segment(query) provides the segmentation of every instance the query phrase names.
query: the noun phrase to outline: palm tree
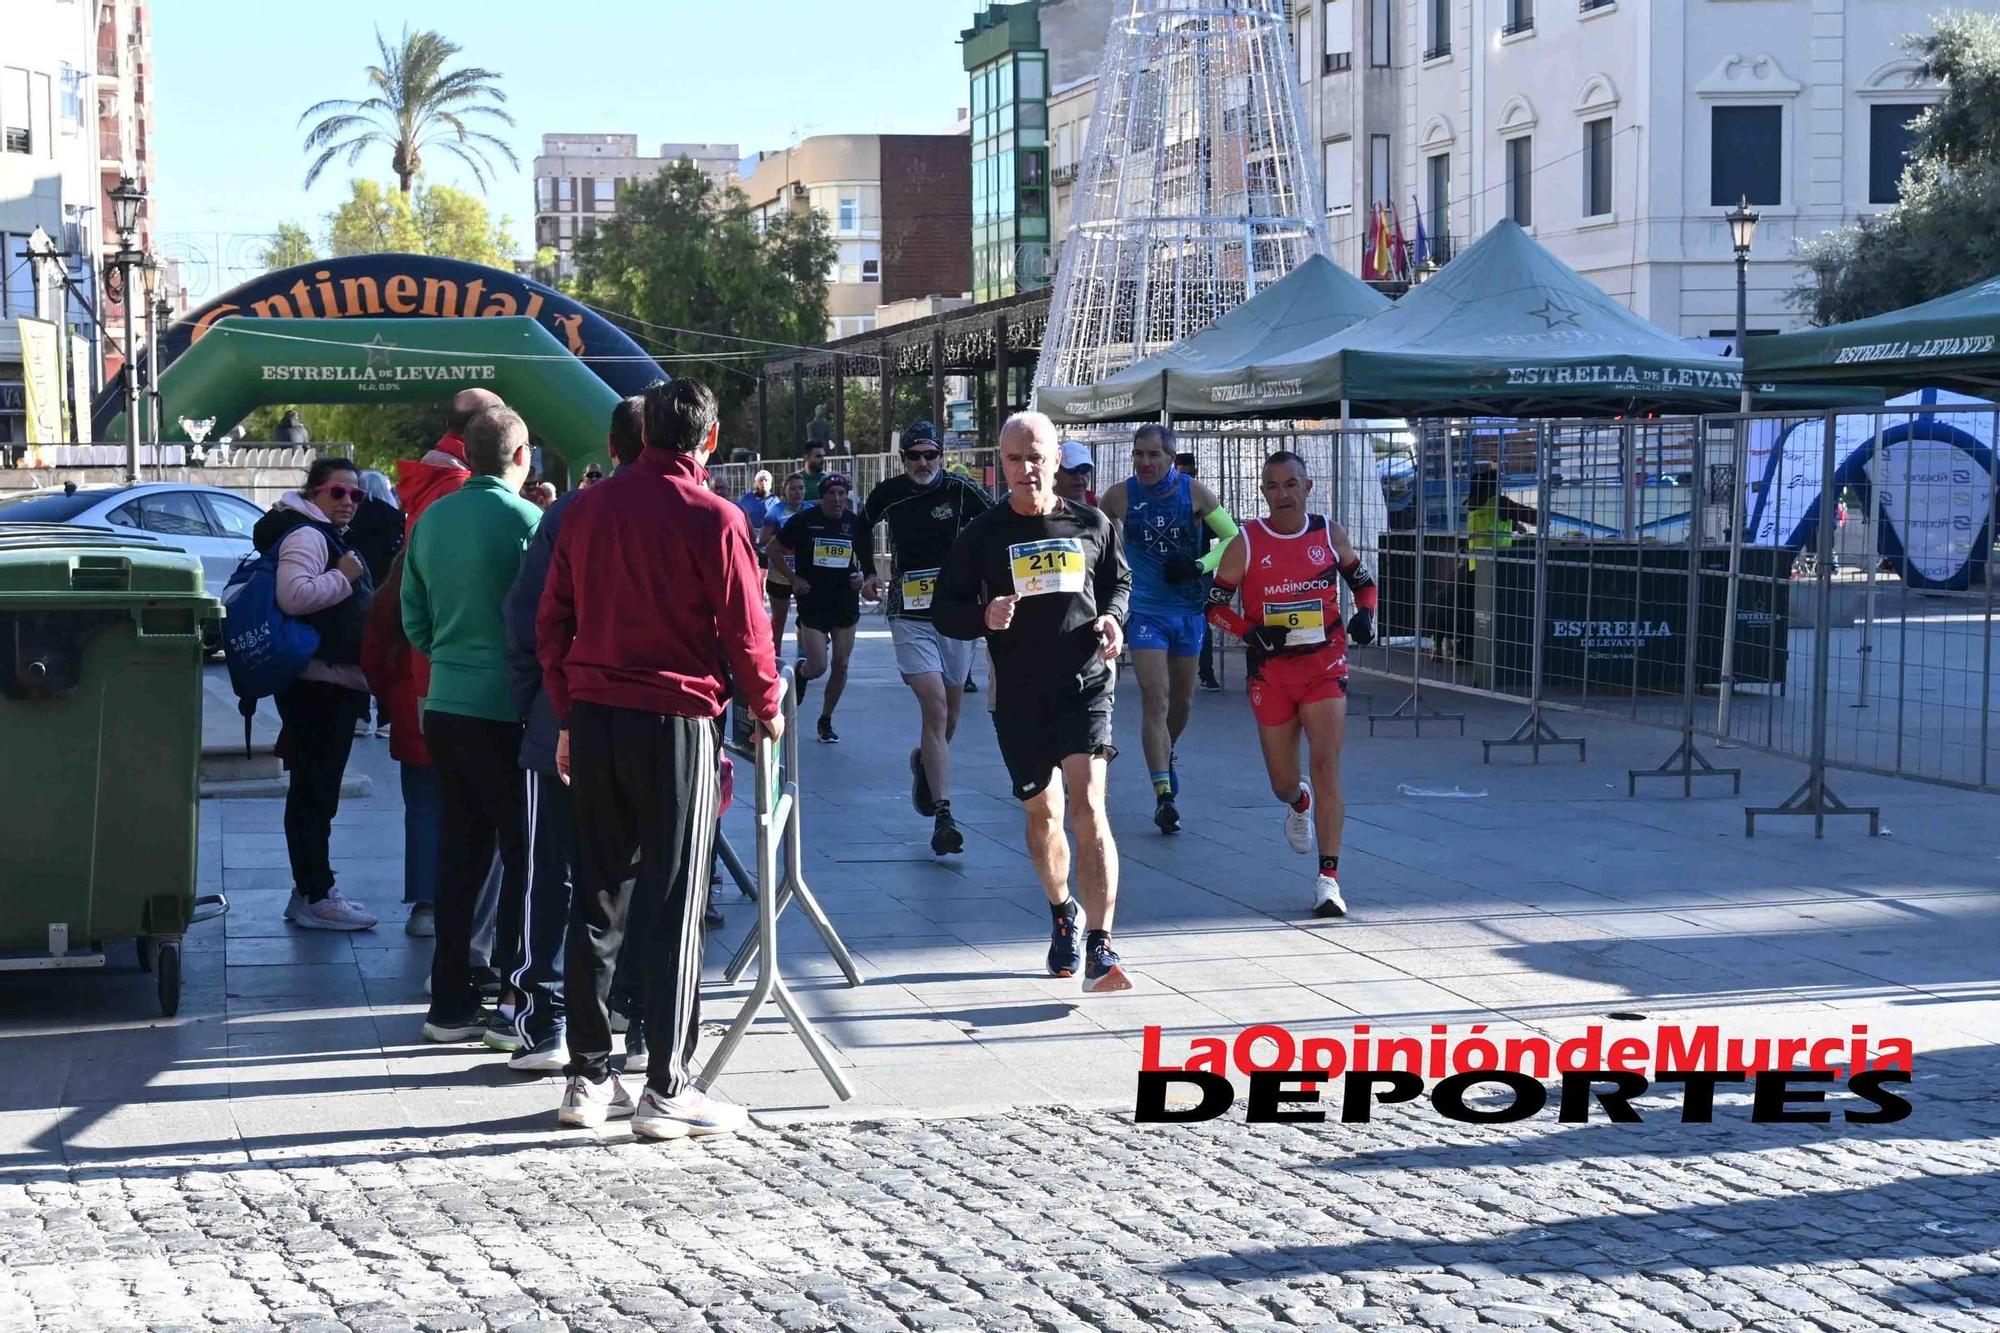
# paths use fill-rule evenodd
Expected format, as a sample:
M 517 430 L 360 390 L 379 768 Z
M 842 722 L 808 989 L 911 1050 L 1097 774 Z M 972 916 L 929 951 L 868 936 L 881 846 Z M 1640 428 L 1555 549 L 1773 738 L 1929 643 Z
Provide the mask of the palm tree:
M 423 149 L 433 146 L 462 160 L 484 189 L 491 164 L 489 149 L 518 169 L 517 156 L 502 139 L 468 125 L 473 117 L 489 117 L 513 127 L 514 119 L 496 104 L 506 102 L 495 72 L 479 67 L 445 69 L 462 48 L 431 30 L 411 33 L 405 26 L 398 46 L 392 48 L 378 28 L 376 35 L 382 63 L 366 68 L 374 93 L 364 100 L 332 99 L 314 105 L 301 115 L 299 123 L 324 114 L 308 135 L 303 148 L 316 154 L 305 177 L 306 188 L 342 153 L 350 167 L 372 146 L 392 148 L 392 166 L 406 201 L 424 164 Z

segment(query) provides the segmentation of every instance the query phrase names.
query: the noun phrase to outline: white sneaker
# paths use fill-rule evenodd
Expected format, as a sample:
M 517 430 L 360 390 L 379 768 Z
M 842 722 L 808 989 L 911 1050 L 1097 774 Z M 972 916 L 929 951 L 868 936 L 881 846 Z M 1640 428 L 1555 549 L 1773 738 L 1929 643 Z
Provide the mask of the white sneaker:
M 1345 917 L 1347 910 L 1337 879 L 1330 875 L 1320 874 L 1316 880 L 1314 915 L 1323 918 Z
M 558 1118 L 559 1124 L 588 1128 L 600 1127 L 609 1118 L 624 1118 L 634 1115 L 634 1104 L 615 1073 L 596 1084 L 584 1076 L 575 1076 L 568 1079 Z
M 391 724 L 384 722 L 377 725 L 374 730 L 375 737 L 379 739 L 389 739 L 391 732 Z
M 434 904 L 424 903 L 412 904 L 404 929 L 407 936 L 424 938 L 435 937 L 436 931 Z
M 1305 797 L 1305 810 L 1288 807 L 1284 822 L 1285 835 L 1292 851 L 1296 854 L 1305 855 L 1312 853 L 1315 841 L 1312 816 L 1312 791 L 1309 782 L 1301 781 L 1301 789 Z
M 372 730 L 367 720 L 362 720 L 355 723 L 354 735 L 356 739 L 368 739 L 372 734 Z
M 691 1086 L 671 1098 L 663 1098 L 649 1088 L 642 1096 L 633 1123 L 633 1131 L 638 1136 L 660 1140 L 733 1133 L 745 1128 L 749 1123 L 748 1111 L 740 1105 L 720 1101 L 701 1089 Z
M 377 923 L 377 919 L 362 909 L 360 905 L 342 898 L 335 892 L 316 903 L 306 902 L 301 896 L 288 906 L 286 918 L 299 928 L 337 931 L 354 931 L 372 929 Z

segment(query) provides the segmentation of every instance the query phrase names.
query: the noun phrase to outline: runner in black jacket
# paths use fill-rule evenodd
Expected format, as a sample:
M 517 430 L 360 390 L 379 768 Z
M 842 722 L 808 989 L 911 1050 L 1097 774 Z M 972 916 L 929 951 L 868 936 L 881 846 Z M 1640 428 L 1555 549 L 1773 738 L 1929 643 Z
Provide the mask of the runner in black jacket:
M 1052 976 L 1073 976 L 1078 963 L 1075 903 L 1069 891 L 1070 850 L 1062 824 L 1066 802 L 1076 843 L 1077 883 L 1085 914 L 1084 989 L 1097 992 L 1130 988 L 1110 939 L 1116 903 L 1118 862 L 1105 805 L 1107 764 L 1118 753 L 1112 741 L 1113 669 L 1122 644 L 1131 584 L 1117 529 L 1101 512 L 1054 495 L 1060 443 L 1048 417 L 1031 411 L 1011 417 L 1001 432 L 1002 461 L 1009 486 L 1009 499 L 972 522 L 953 544 L 937 587 L 936 628 L 955 639 L 987 638 L 994 665 L 994 723 L 1015 794 L 1028 811 L 1028 846 L 1055 921 L 1047 965 Z
M 887 610 L 899 670 L 923 710 L 920 746 L 911 752 L 912 801 L 919 814 L 936 819 L 931 843 L 935 854 L 961 852 L 964 838 L 951 817 L 948 748 L 958 723 L 964 686 L 972 666 L 973 644 L 941 636 L 931 621 L 936 577 L 956 536 L 993 502 L 976 483 L 945 471 L 935 428 L 921 420 L 904 431 L 902 445 L 905 474 L 879 483 L 868 495 L 855 538 L 856 563 L 866 577 L 864 596 L 874 601 L 884 586 L 875 571 L 874 528 L 881 521 L 889 526 L 892 554 Z

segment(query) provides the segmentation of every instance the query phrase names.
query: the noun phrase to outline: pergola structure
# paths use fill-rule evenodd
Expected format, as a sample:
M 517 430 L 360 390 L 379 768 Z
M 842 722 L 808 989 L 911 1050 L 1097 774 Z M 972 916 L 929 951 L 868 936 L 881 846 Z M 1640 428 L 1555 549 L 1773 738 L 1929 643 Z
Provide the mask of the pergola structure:
M 758 386 L 758 448 L 763 457 L 785 441 L 783 424 L 770 421 L 769 388 L 773 381 L 792 385 L 790 439 L 794 448 L 806 440 L 808 381 L 827 381 L 833 438 L 845 439 L 845 391 L 848 378 L 877 380 L 882 404 L 883 439 L 856 443 L 858 448 L 890 448 L 889 433 L 895 430 L 894 393 L 896 380 L 924 376 L 929 382 L 930 418 L 944 430 L 947 401 L 945 378 L 960 375 L 974 380 L 978 437 L 988 444 L 1005 416 L 1026 403 L 1047 320 L 1050 294 L 1039 289 L 975 306 L 956 309 L 771 357 L 761 365 Z

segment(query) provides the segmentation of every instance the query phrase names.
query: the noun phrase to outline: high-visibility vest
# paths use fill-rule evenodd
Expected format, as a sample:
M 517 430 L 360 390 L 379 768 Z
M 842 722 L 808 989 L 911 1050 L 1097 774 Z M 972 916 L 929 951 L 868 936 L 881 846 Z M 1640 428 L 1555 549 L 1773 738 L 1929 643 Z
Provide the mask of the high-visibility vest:
M 1492 498 L 1468 510 L 1467 528 L 1470 535 L 1469 546 L 1474 555 L 1468 559 L 1468 568 L 1477 569 L 1476 552 L 1480 550 L 1496 550 L 1510 548 L 1513 543 L 1512 519 L 1503 519 L 1499 510 L 1499 495 Z

